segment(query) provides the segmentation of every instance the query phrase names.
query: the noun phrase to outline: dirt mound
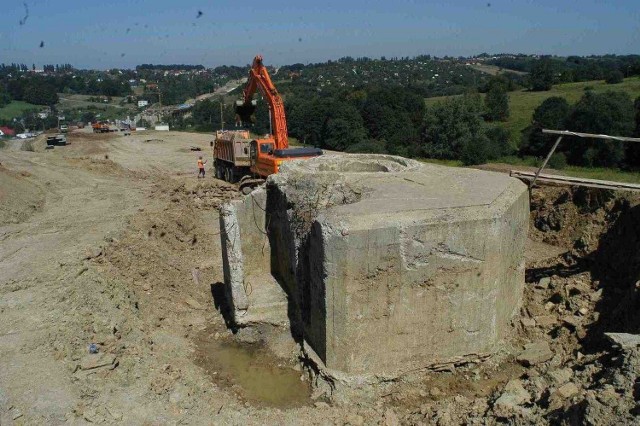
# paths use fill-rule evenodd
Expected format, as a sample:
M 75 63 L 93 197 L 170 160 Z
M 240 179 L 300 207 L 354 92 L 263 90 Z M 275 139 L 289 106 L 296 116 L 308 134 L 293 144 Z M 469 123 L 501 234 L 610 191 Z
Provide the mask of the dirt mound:
M 169 191 L 171 202 L 182 204 L 192 204 L 197 208 L 209 210 L 218 209 L 221 205 L 230 200 L 238 197 L 240 194 L 236 185 L 229 184 L 219 181 L 193 181 L 191 179 L 181 183 L 172 185 Z M 164 188 L 158 187 L 154 190 L 155 193 L 167 191 Z
M 27 172 L 17 173 L 9 170 L 0 165 L 0 225 L 10 223 L 18 223 L 23 221 L 42 208 L 45 201 L 45 192 L 27 178 L 31 175 Z
M 92 172 L 114 176 L 133 178 L 142 178 L 146 175 L 139 171 L 133 171 L 125 168 L 119 164 L 109 159 L 107 154 L 104 159 L 84 156 L 80 157 L 67 158 L 68 162 L 77 167 L 81 167 Z

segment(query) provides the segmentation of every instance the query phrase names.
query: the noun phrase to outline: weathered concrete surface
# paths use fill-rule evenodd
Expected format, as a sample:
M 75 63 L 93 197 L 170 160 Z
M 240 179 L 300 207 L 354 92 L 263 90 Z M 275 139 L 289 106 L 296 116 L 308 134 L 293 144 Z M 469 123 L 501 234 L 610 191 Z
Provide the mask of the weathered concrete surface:
M 247 325 L 265 323 L 280 325 L 288 324 L 286 295 L 271 273 L 270 263 L 271 259 L 271 252 L 265 225 L 266 192 L 262 187 L 240 200 L 235 200 L 223 206 L 220 213 L 220 222 L 225 288 L 231 311 L 232 320 L 239 325 Z
M 524 280 L 524 245 L 527 233 L 528 199 L 526 188 L 521 182 L 504 175 L 477 170 L 442 167 L 391 156 L 350 155 L 318 158 L 283 165 L 278 175 L 271 176 L 267 181 L 264 222 L 270 249 L 270 263 L 266 268 L 278 281 L 289 297 L 288 315 L 301 338 L 330 369 L 354 375 L 379 375 L 392 376 L 433 363 L 468 355 L 495 351 L 509 331 L 510 323 L 521 303 Z M 243 229 L 255 219 L 248 216 L 247 199 L 238 211 L 241 239 Z M 256 248 L 257 242 L 246 243 L 240 246 Z

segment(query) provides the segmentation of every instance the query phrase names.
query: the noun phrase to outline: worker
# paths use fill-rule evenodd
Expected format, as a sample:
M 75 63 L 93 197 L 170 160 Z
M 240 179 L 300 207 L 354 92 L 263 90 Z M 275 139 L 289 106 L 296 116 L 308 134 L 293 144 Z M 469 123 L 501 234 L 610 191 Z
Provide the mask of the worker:
M 197 159 L 198 171 L 198 177 L 199 179 L 202 174 L 202 178 L 205 178 L 205 166 L 207 162 L 205 159 L 204 162 L 202 156 L 199 156 L 198 161 Z

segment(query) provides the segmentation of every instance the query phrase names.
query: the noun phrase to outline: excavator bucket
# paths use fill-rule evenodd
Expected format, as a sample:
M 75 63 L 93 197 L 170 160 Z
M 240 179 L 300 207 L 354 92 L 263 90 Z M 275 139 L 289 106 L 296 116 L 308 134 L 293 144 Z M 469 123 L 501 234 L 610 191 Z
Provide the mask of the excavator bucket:
M 253 116 L 255 112 L 257 103 L 256 100 L 253 100 L 249 103 L 245 103 L 240 100 L 236 102 L 235 110 L 236 114 L 236 121 L 240 121 L 242 123 L 251 123 L 254 121 Z

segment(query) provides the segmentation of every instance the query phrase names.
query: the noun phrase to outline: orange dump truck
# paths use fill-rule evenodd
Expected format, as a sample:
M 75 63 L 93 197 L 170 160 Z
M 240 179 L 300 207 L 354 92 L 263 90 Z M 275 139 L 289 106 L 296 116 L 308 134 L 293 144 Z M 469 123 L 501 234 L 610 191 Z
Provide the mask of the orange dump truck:
M 92 123 L 93 132 L 96 133 L 107 133 L 111 130 L 110 129 L 108 124 L 103 122 L 95 122 L 97 123 Z

